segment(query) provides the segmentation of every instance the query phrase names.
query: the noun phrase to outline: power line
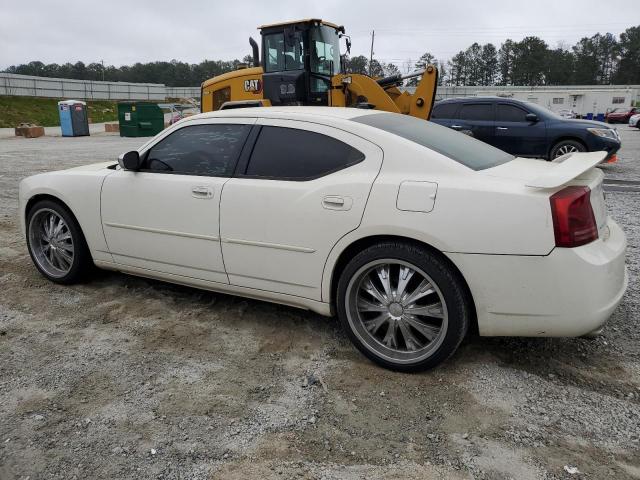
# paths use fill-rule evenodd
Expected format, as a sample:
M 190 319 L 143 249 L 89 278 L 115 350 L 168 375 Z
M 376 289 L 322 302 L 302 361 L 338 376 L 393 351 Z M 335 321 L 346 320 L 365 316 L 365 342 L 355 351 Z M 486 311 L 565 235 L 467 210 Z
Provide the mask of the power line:
M 394 33 L 401 32 L 416 33 L 427 32 L 425 33 L 436 32 L 465 32 L 469 33 L 486 32 L 492 33 L 509 32 L 522 32 L 522 30 L 551 31 L 561 31 L 572 30 L 583 31 L 589 28 L 598 27 L 596 28 L 601 29 L 606 26 L 621 26 L 632 27 L 633 25 L 628 22 L 614 22 L 610 23 L 582 24 L 578 25 L 574 24 L 549 26 L 547 25 L 512 25 L 496 27 L 475 27 L 460 29 L 453 29 L 449 27 L 440 27 L 436 26 L 430 27 L 405 27 L 401 28 L 393 27 L 376 27 L 377 31 L 382 33 L 389 32 Z M 366 30 L 353 30 L 349 33 L 353 35 L 368 33 Z

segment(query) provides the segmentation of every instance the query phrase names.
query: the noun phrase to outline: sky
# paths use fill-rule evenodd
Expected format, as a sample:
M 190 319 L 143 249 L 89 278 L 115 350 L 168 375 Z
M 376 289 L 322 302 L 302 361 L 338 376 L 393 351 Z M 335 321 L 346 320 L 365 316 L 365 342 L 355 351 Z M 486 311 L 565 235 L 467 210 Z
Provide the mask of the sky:
M 50 63 L 100 62 L 118 66 L 138 62 L 179 60 L 194 63 L 207 59 L 229 60 L 242 57 L 252 52 L 247 41 L 250 35 L 259 40 L 258 25 L 305 18 L 319 18 L 344 25 L 352 40 L 352 55 L 369 55 L 371 31 L 375 30 L 374 58 L 387 63 L 394 63 L 402 69 L 408 60 L 414 61 L 427 50 L 440 59 L 447 59 L 474 42 L 499 44 L 508 38 L 518 40 L 531 35 L 542 37 L 552 48 L 562 42 L 569 47 L 584 36 L 608 32 L 618 35 L 628 27 L 640 25 L 640 6 L 635 0 L 575 0 L 495 1 L 459 0 L 453 1 L 405 0 L 396 2 L 382 1 L 269 1 L 240 0 L 224 2 L 219 0 L 61 0 L 0 0 L 0 70 L 12 65 L 37 60 Z

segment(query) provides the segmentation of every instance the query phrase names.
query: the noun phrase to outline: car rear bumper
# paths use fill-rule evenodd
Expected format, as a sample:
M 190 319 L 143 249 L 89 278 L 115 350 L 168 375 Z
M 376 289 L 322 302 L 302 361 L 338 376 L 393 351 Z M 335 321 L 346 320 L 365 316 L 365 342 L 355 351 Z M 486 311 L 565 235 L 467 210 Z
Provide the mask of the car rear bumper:
M 581 336 L 599 329 L 608 319 L 620 302 L 627 287 L 628 279 L 625 264 L 626 238 L 619 226 L 612 220 L 608 218 L 609 237 L 577 248 L 556 248 L 547 256 L 483 255 L 447 253 L 452 261 L 458 266 L 468 283 L 475 302 L 478 319 L 479 333 L 484 336 L 526 336 L 559 337 Z

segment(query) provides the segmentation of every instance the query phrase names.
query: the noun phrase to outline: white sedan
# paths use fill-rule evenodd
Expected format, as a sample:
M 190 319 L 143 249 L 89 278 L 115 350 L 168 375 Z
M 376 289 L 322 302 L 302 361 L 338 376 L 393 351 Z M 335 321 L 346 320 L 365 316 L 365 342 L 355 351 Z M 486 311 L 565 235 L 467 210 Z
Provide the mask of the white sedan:
M 628 123 L 630 127 L 635 127 L 640 128 L 640 114 L 636 114 L 631 116 Z
M 67 284 L 80 280 L 91 265 L 185 285 L 300 307 L 326 315 L 336 314 L 356 347 L 369 358 L 388 368 L 411 371 L 432 367 L 451 356 L 470 328 L 485 336 L 579 336 L 597 333 L 621 300 L 627 285 L 624 233 L 606 213 L 599 165 L 606 152 L 568 154 L 553 163 L 514 157 L 470 137 L 410 116 L 360 109 L 311 107 L 271 107 L 228 110 L 197 115 L 176 123 L 137 150 L 122 155 L 118 161 L 31 176 L 20 183 L 20 217 L 32 259 L 40 272 L 51 281 Z

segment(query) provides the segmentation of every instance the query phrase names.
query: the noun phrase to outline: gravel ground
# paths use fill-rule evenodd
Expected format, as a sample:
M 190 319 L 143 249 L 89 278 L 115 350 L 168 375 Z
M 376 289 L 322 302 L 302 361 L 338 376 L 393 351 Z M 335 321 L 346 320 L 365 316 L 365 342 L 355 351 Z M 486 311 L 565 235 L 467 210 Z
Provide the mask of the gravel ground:
M 0 139 L 0 479 L 101 479 L 124 478 L 201 479 L 290 478 L 321 479 L 408 478 L 485 479 L 640 478 L 640 345 L 639 296 L 640 193 L 607 192 L 609 213 L 622 225 L 629 239 L 628 262 L 631 283 L 627 294 L 599 339 L 467 339 L 453 358 L 437 370 L 412 376 L 376 368 L 352 348 L 334 320 L 291 308 L 101 271 L 87 284 L 64 288 L 45 281 L 31 264 L 16 220 L 18 180 L 33 173 L 110 159 L 142 141 L 104 134 L 85 138 Z M 603 167 L 608 178 L 640 180 L 640 131 L 621 126 L 623 146 L 618 164 Z

